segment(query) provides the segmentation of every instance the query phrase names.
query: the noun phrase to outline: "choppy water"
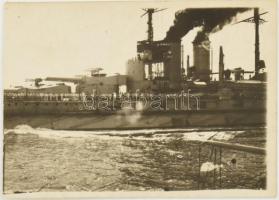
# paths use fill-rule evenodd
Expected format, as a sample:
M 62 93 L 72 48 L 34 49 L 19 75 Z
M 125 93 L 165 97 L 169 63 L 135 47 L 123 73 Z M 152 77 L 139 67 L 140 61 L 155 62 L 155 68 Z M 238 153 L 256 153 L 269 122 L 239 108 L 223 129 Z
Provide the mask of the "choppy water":
M 207 140 L 214 140 L 232 143 L 238 143 L 252 146 L 265 147 L 265 128 L 259 127 L 255 128 L 247 127 L 237 128 L 169 129 L 130 130 L 120 131 L 61 131 L 42 128 L 33 128 L 27 125 L 21 125 L 12 129 L 4 130 L 4 145 L 5 150 L 4 167 L 4 189 L 5 193 L 24 192 L 57 191 L 125 191 L 158 190 L 170 191 L 176 190 L 219 189 L 238 188 L 261 189 L 265 187 L 266 168 L 264 156 L 245 152 L 226 149 L 222 149 L 221 160 L 219 149 L 209 145 L 204 145 L 200 142 Z

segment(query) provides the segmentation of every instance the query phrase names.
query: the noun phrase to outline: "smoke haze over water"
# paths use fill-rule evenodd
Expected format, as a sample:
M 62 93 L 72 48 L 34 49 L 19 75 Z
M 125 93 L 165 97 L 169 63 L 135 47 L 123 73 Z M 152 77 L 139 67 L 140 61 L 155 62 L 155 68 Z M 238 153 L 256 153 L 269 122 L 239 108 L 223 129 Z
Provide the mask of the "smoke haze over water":
M 176 42 L 181 40 L 181 38 L 194 28 L 198 26 L 202 26 L 203 27 L 201 32 L 205 34 L 213 33 L 218 31 L 222 29 L 225 25 L 231 23 L 234 19 L 237 14 L 250 10 L 252 8 L 193 8 L 191 9 L 187 9 L 176 12 L 175 17 L 174 23 L 167 32 L 166 36 L 164 40 L 170 42 Z

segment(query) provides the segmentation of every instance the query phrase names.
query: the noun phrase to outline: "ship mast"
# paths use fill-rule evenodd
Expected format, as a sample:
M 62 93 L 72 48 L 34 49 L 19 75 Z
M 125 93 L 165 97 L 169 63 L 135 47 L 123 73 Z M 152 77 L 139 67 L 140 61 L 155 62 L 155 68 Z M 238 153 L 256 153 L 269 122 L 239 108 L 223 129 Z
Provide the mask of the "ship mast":
M 148 15 L 148 19 L 147 23 L 148 27 L 147 34 L 147 40 L 149 43 L 150 45 L 153 41 L 153 28 L 152 19 L 153 13 L 159 12 L 164 10 L 167 8 L 162 9 L 152 8 L 144 8 L 146 9 L 141 9 L 146 12 L 142 15 L 140 16 L 142 17 L 147 14 Z M 148 65 L 148 76 L 151 81 L 152 79 L 152 62 L 149 62 Z
M 255 75 L 256 79 L 258 77 L 259 67 L 260 56 L 259 45 L 259 8 L 255 8 L 254 11 L 254 15 L 255 31 Z
M 237 24 L 243 22 L 254 23 L 255 25 L 255 77 L 257 80 L 259 72 L 260 54 L 259 34 L 259 24 L 266 22 L 265 20 L 260 18 L 260 15 L 263 15 L 269 12 L 266 12 L 259 14 L 259 8 L 254 8 L 254 16 L 243 20 L 236 23 L 234 24 Z

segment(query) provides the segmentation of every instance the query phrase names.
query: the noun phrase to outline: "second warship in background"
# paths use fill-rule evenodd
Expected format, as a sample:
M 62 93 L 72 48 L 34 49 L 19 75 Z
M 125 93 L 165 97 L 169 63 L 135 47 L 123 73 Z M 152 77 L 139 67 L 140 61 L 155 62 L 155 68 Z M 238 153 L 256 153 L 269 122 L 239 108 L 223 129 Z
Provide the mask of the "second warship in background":
M 152 14 L 161 10 L 150 8 L 144 9 L 148 17 L 148 35 L 147 40 L 137 42 L 137 57 L 128 61 L 126 68 L 126 75 L 107 76 L 101 72 L 102 68 L 90 69 L 91 75 L 73 78 L 55 77 L 48 77 L 44 80 L 40 78 L 34 80 L 35 84 L 33 87 L 18 87 L 4 91 L 4 128 L 11 128 L 19 124 L 27 124 L 33 127 L 43 127 L 57 129 L 86 130 L 97 129 L 163 128 L 215 126 L 243 126 L 266 125 L 266 77 L 264 60 L 260 60 L 259 47 L 259 24 L 261 20 L 258 7 L 254 9 L 254 17 L 246 19 L 255 23 L 255 71 L 246 71 L 241 68 L 225 69 L 223 47 L 219 47 L 219 72 L 212 72 L 210 65 L 210 42 L 206 32 L 200 31 L 193 42 L 193 67 L 189 63 L 189 56 L 187 56 L 186 70 L 183 61 L 184 53 L 180 34 L 174 34 L 170 31 L 165 39 L 160 41 L 153 41 Z M 212 12 L 228 12 L 224 9 L 206 9 Z M 66 84 L 69 82 L 75 84 L 75 91 L 71 92 L 71 87 Z M 47 81 L 59 81 L 57 85 L 46 85 Z M 205 22 L 195 20 L 193 24 L 203 26 Z M 245 74 L 250 74 L 249 79 L 244 79 Z M 218 81 L 214 80 L 214 75 L 218 75 Z

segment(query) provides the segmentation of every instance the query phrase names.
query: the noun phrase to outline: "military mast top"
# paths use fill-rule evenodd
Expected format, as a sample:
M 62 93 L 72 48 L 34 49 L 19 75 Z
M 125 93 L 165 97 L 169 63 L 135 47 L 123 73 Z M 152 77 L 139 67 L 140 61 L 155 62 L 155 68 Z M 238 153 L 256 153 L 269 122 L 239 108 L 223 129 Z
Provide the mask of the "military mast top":
M 152 40 L 153 42 L 153 32 L 152 17 L 153 13 L 159 12 L 165 10 L 166 10 L 166 8 L 162 9 L 154 8 L 145 8 L 141 10 L 145 11 L 146 12 L 142 15 L 140 16 L 142 17 L 147 14 L 148 14 L 148 20 L 147 25 L 148 23 L 148 27 L 147 34 L 148 32 L 147 40 L 151 42 Z
M 167 8 L 162 9 L 154 8 L 143 8 L 145 9 L 141 9 L 146 12 L 140 16 L 142 17 L 147 14 L 148 14 L 148 22 L 147 20 L 148 28 L 147 33 L 148 33 L 147 37 L 147 41 L 151 43 L 153 40 L 153 32 L 152 17 L 153 13 L 162 11 L 166 9 Z M 148 63 L 148 77 L 150 81 L 152 78 L 152 63 Z
M 243 20 L 236 23 L 235 24 L 241 23 L 242 22 L 255 23 L 255 77 L 257 80 L 259 72 L 260 55 L 259 38 L 259 24 L 266 22 L 265 20 L 260 18 L 260 15 L 263 15 L 269 12 L 266 12 L 259 14 L 259 8 L 254 8 L 254 16 Z

